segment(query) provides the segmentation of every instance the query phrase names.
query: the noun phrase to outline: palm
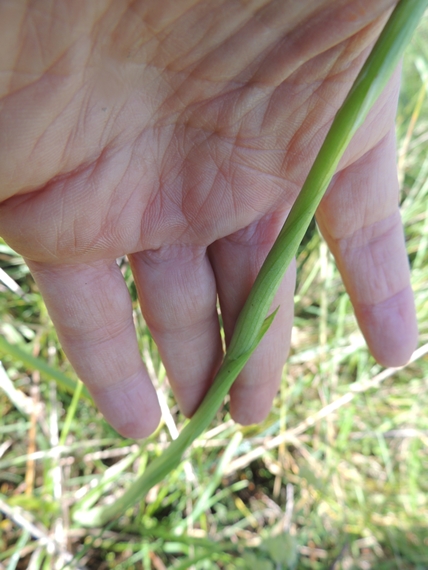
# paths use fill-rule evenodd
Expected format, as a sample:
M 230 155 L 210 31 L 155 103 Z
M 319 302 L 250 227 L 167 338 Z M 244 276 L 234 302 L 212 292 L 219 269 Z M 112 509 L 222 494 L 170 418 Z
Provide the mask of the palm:
M 210 2 L 192 2 L 181 15 L 179 2 L 160 11 L 150 2 L 128 3 L 121 1 L 79 10 L 73 26 L 58 35 L 59 21 L 41 41 L 46 63 L 38 65 L 37 81 L 27 79 L 29 70 L 37 67 L 23 26 L 23 45 L 0 116 L 2 132 L 10 132 L 0 168 L 6 183 L 0 213 L 0 232 L 27 259 L 43 293 L 67 353 L 108 418 L 124 433 L 138 433 L 137 419 L 129 420 L 123 410 L 146 409 L 146 429 L 154 429 L 153 400 L 137 351 L 127 295 L 114 259 L 129 254 L 146 319 L 160 347 L 170 378 L 183 409 L 191 414 L 206 389 L 222 355 L 214 300 L 218 293 L 228 336 L 257 271 L 302 184 L 331 121 L 381 24 L 372 17 L 350 31 L 350 25 L 340 25 L 334 41 L 324 22 L 311 17 L 312 7 L 294 15 L 302 20 L 286 35 L 283 26 L 292 19 L 289 10 L 269 3 L 256 14 L 229 1 L 214 19 Z M 377 332 L 386 319 L 379 307 L 400 294 L 399 308 L 408 331 L 413 325 L 405 258 L 397 215 L 397 191 L 394 179 L 392 136 L 396 89 L 392 84 L 371 116 L 377 127 L 364 129 L 354 141 L 335 184 L 320 211 L 319 222 L 335 253 L 362 327 L 376 356 L 387 363 L 396 355 L 397 339 L 379 343 Z M 235 387 L 232 402 L 237 418 L 247 423 L 265 414 L 276 387 L 291 324 L 293 277 L 291 269 L 278 298 L 283 306 L 268 339 Z M 367 261 L 382 241 L 381 252 L 398 242 L 392 261 L 378 252 L 380 268 Z M 306 42 L 300 38 L 309 18 L 316 41 Z M 398 359 L 406 359 L 412 337 Z M 337 8 L 326 15 L 330 20 L 341 13 Z M 399 256 L 401 271 L 391 271 Z M 377 287 L 366 286 L 368 275 Z M 379 168 L 385 179 L 379 185 Z M 259 381 L 263 369 L 266 382 Z

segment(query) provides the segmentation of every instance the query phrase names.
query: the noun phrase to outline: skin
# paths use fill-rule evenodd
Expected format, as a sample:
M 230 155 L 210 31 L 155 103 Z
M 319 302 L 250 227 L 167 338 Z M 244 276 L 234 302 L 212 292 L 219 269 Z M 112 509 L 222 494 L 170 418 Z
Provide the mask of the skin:
M 129 256 L 144 316 L 158 346 L 181 411 L 190 416 L 197 409 L 221 361 L 222 351 L 216 305 L 218 295 L 227 339 L 259 269 L 297 195 L 334 116 L 396 2 L 384 0 L 280 0 L 66 0 L 27 2 L 0 0 L 0 234 L 26 260 L 42 294 L 66 354 L 107 420 L 125 437 L 147 437 L 157 426 L 161 411 L 138 349 L 129 294 L 115 258 Z M 394 127 L 399 78 L 397 73 L 352 141 L 317 212 L 318 224 L 337 262 L 371 353 L 386 366 L 403 365 L 418 342 L 415 313 L 398 204 Z M 273 325 L 231 390 L 231 412 L 236 421 L 246 424 L 261 421 L 269 411 L 289 348 L 295 280 L 295 268 L 291 266 L 273 305 L 281 305 Z

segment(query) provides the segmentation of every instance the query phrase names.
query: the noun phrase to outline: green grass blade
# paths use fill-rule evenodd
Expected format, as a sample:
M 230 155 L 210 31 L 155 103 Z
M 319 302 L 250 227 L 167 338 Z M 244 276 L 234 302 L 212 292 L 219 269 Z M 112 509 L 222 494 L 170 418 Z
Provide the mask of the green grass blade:
M 9 343 L 4 337 L 0 336 L 0 351 L 13 357 L 15 361 L 22 362 L 28 369 L 37 370 L 48 379 L 55 381 L 60 388 L 71 394 L 75 393 L 77 386 L 77 382 L 54 368 L 48 365 L 45 361 L 40 358 L 35 357 L 19 347 L 15 344 Z M 83 387 L 81 394 L 87 401 L 93 401 L 87 389 Z
M 28 530 L 24 530 L 19 539 L 16 545 L 14 553 L 10 559 L 9 563 L 6 570 L 15 570 L 21 557 L 22 551 L 31 538 L 31 536 Z
M 194 523 L 202 514 L 205 511 L 210 508 L 211 500 L 224 475 L 225 468 L 229 464 L 236 452 L 242 440 L 242 432 L 236 432 L 225 449 L 219 461 L 215 471 L 209 483 L 203 491 L 189 516 L 178 525 L 175 530 L 177 534 L 183 532 L 190 523 Z
M 66 417 L 59 441 L 59 446 L 64 446 L 66 442 L 67 437 L 71 427 L 72 422 L 75 416 L 77 408 L 81 395 L 83 388 L 83 383 L 79 380 L 78 380 L 76 388 L 74 392 L 71 404 L 68 408 Z

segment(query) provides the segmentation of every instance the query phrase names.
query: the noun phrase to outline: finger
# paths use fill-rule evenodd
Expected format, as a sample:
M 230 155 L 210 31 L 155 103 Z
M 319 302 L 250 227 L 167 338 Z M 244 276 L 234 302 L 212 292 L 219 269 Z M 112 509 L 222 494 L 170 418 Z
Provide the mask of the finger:
M 405 364 L 410 357 L 417 343 L 417 329 L 414 304 L 410 283 L 410 274 L 398 201 L 399 193 L 395 161 L 395 137 L 392 131 L 375 147 L 356 162 L 337 174 L 318 210 L 317 220 L 321 230 L 336 260 L 352 302 L 358 322 L 374 357 L 384 366 L 397 366 Z
M 143 314 L 147 324 L 159 349 L 171 385 L 180 408 L 185 415 L 190 416 L 195 412 L 212 381 L 221 362 L 222 354 L 221 340 L 216 305 L 216 286 L 214 276 L 205 249 L 183 246 L 167 246 L 155 251 L 148 251 L 131 255 L 130 260 Z
M 44 299 L 64 350 L 77 373 L 88 388 L 98 407 L 108 422 L 125 437 L 140 438 L 150 435 L 157 427 L 160 417 L 160 410 L 156 394 L 140 357 L 132 315 L 132 305 L 124 279 L 116 262 L 102 262 L 85 265 L 58 266 L 44 263 L 27 262 Z
M 272 305 L 273 310 L 280 307 L 270 328 L 247 364 L 233 385 L 230 394 L 231 416 L 238 422 L 245 425 L 262 421 L 269 412 L 280 383 L 283 367 L 289 351 L 293 316 L 293 297 L 295 282 L 295 267 L 294 262 L 288 270 Z M 247 228 L 217 242 L 210 247 L 210 256 L 216 277 L 224 328 L 227 342 L 229 342 L 239 313 L 243 306 L 259 270 L 281 227 L 284 215 L 276 214 L 267 217 Z

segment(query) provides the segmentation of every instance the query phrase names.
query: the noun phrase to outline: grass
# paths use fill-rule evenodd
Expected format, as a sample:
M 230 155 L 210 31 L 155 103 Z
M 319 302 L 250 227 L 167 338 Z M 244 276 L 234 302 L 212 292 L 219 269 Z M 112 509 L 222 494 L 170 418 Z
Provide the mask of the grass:
M 197 570 L 248 568 L 253 569 L 428 569 L 428 358 L 423 355 L 401 370 L 385 373 L 367 352 L 333 261 L 315 228 L 311 228 L 299 253 L 293 349 L 277 399 L 268 419 L 260 426 L 243 428 L 233 423 L 223 409 L 208 432 L 196 441 L 183 464 L 163 483 L 153 488 L 146 500 L 105 529 L 87 530 L 71 522 L 70 511 L 80 500 L 89 506 L 100 499 L 107 503 L 134 479 L 184 425 L 168 386 L 156 348 L 140 314 L 126 259 L 121 265 L 134 299 L 135 318 L 141 349 L 162 398 L 170 409 L 157 433 L 142 444 L 122 439 L 107 425 L 87 398 L 72 398 L 78 380 L 65 359 L 38 292 L 21 258 L 0 241 L 0 267 L 20 287 L 14 291 L 0 287 L 0 330 L 5 340 L 44 362 L 50 368 L 38 370 L 38 364 L 2 350 L 0 376 L 0 555 L 0 569 L 30 569 L 73 568 L 135 570 L 193 568 Z M 426 151 L 428 138 L 428 44 L 428 20 L 426 16 L 406 53 L 397 125 L 399 170 L 402 183 L 402 206 L 420 330 L 420 346 L 428 344 L 428 160 Z M 58 381 L 64 374 L 71 382 Z

